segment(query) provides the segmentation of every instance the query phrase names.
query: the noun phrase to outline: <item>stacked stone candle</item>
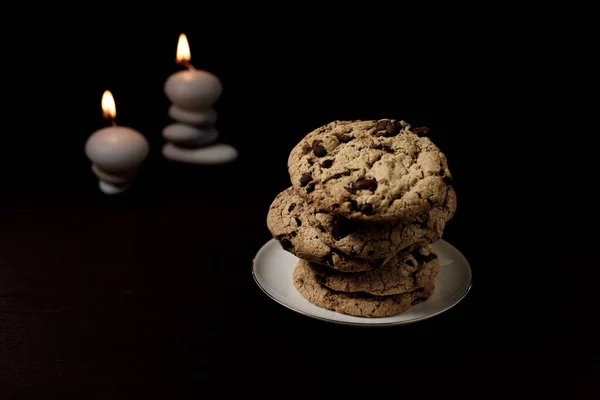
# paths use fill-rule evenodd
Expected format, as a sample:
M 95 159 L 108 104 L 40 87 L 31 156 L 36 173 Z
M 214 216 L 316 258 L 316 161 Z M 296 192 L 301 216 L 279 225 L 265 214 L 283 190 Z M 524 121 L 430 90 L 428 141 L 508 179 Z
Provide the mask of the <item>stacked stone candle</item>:
M 200 164 L 218 164 L 230 162 L 236 159 L 238 153 L 236 149 L 229 145 L 215 142 L 220 135 L 214 126 L 218 116 L 212 107 L 222 93 L 222 86 L 220 80 L 213 74 L 207 71 L 195 69 L 189 62 L 191 58 L 187 38 L 182 34 L 179 39 L 176 61 L 180 64 L 184 65 L 189 69 L 172 74 L 167 80 L 164 89 L 166 95 L 172 104 L 169 110 L 169 116 L 176 121 L 163 129 L 163 136 L 168 142 L 163 149 L 163 155 L 167 158 L 182 162 Z

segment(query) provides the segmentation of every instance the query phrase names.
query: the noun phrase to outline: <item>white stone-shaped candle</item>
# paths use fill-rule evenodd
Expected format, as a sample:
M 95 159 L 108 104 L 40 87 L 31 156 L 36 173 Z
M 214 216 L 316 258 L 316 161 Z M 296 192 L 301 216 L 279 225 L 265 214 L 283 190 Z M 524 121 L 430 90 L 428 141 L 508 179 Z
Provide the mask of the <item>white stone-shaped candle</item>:
M 209 72 L 195 69 L 190 63 L 191 57 L 189 45 L 185 34 L 180 34 L 176 56 L 176 62 L 187 67 L 187 71 L 178 72 L 170 76 L 165 83 L 164 92 L 172 103 L 168 115 L 177 122 L 163 128 L 163 136 L 167 141 L 162 152 L 164 157 L 174 161 L 197 164 L 221 164 L 234 161 L 238 155 L 237 150 L 232 146 L 220 143 L 215 143 L 220 133 L 213 127 L 218 117 L 212 107 L 222 93 L 222 85 L 218 78 Z
M 183 109 L 175 105 L 171 105 L 169 109 L 168 114 L 171 118 L 179 122 L 191 125 L 200 126 L 209 126 L 214 124 L 217 120 L 217 114 L 212 108 L 208 108 L 204 110 L 198 111 L 194 111 Z
M 164 146 L 162 151 L 164 156 L 170 159 L 182 162 L 196 164 L 224 164 L 229 163 L 237 159 L 238 155 L 238 151 L 233 147 L 227 144 L 219 143 L 206 147 L 191 149 L 182 148 L 169 143 Z
M 116 109 L 113 97 L 109 91 L 105 91 L 102 100 L 102 108 L 104 117 L 113 121 L 113 125 L 94 132 L 88 139 L 85 146 L 85 153 L 92 162 L 92 170 L 99 179 L 99 187 L 104 193 L 111 194 L 119 193 L 126 189 L 136 174 L 141 164 L 149 153 L 149 144 L 145 137 L 137 131 L 127 127 L 117 126 L 114 122 L 116 115 Z
M 214 142 L 218 136 L 218 132 L 215 128 L 209 127 L 202 128 L 180 123 L 175 123 L 169 125 L 163 129 L 163 137 L 168 141 L 177 145 L 188 146 L 194 146 L 199 147 Z
M 164 91 L 169 100 L 179 108 L 189 110 L 201 110 L 212 107 L 222 93 L 222 85 L 219 79 L 210 72 L 202 70 L 197 70 L 189 63 L 190 57 L 190 51 L 186 36 L 180 34 L 177 50 L 177 63 L 187 66 L 188 70 L 180 71 L 173 74 L 165 81 Z

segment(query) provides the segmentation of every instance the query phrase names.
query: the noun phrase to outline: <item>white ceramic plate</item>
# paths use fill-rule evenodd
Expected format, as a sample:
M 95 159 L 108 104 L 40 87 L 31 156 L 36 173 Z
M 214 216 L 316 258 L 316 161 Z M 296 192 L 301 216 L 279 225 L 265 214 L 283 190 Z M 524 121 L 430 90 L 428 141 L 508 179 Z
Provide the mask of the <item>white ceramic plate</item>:
M 301 314 L 314 318 L 336 323 L 355 325 L 376 326 L 386 326 L 412 323 L 432 317 L 450 309 L 464 298 L 470 289 L 472 276 L 469 264 L 465 257 L 453 246 L 444 240 L 440 240 L 432 245 L 440 261 L 440 272 L 437 278 L 435 291 L 429 299 L 412 307 L 408 310 L 395 316 L 380 318 L 370 318 L 350 316 L 321 308 L 312 304 L 301 295 L 293 285 L 292 274 L 298 258 L 283 249 L 275 239 L 271 239 L 258 251 L 253 264 L 253 276 L 259 287 L 271 298 L 284 306 Z

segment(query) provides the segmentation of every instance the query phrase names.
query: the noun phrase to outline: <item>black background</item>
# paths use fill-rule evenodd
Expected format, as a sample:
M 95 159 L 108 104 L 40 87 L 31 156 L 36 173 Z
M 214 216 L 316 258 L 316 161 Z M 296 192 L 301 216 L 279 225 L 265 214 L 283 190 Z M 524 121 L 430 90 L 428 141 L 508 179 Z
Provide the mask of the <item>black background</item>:
M 543 252 L 560 261 L 565 248 L 546 250 L 538 231 L 548 205 L 538 200 L 544 189 L 538 179 L 521 179 L 534 162 L 522 145 L 536 134 L 520 125 L 529 86 L 515 90 L 514 70 L 534 82 L 535 76 L 503 36 L 479 19 L 430 21 L 427 14 L 412 16 L 365 10 L 350 18 L 313 12 L 310 20 L 282 10 L 274 18 L 264 9 L 186 9 L 186 17 L 128 18 L 99 4 L 93 18 L 84 12 L 42 24 L 29 24 L 8 36 L 4 54 L 11 54 L 5 85 L 4 125 L 0 150 L 1 189 L 0 256 L 0 388 L 17 397 L 137 398 L 166 395 L 188 398 L 216 387 L 227 392 L 247 378 L 257 378 L 248 388 L 267 390 L 280 383 L 289 388 L 323 386 L 336 390 L 365 388 L 368 393 L 443 390 L 447 393 L 555 393 L 563 389 L 591 395 L 597 359 L 584 340 L 571 342 L 572 326 L 563 322 L 567 284 L 542 257 Z M 471 262 L 475 283 L 468 297 L 449 312 L 409 327 L 365 329 L 332 325 L 295 314 L 268 299 L 253 282 L 249 268 L 255 253 L 270 237 L 265 220 L 270 201 L 290 184 L 286 164 L 289 151 L 306 133 L 334 119 L 396 118 L 431 128 L 431 137 L 448 157 L 459 201 L 456 217 L 447 225 L 444 238 L 459 248 Z M 162 128 L 169 123 L 163 85 L 168 76 L 182 68 L 173 61 L 180 32 L 188 34 L 194 67 L 211 71 L 221 79 L 225 91 L 216 105 L 221 140 L 237 147 L 241 155 L 234 164 L 220 166 L 190 166 L 165 161 L 160 154 Z M 105 89 L 111 90 L 116 100 L 118 123 L 141 131 L 151 143 L 151 152 L 132 188 L 122 196 L 102 196 L 82 149 L 90 134 L 105 125 L 99 103 Z M 583 362 L 572 362 L 577 349 L 584 353 Z M 230 384 L 216 386 L 217 378 L 227 378 Z M 524 110 L 533 119 L 537 112 Z

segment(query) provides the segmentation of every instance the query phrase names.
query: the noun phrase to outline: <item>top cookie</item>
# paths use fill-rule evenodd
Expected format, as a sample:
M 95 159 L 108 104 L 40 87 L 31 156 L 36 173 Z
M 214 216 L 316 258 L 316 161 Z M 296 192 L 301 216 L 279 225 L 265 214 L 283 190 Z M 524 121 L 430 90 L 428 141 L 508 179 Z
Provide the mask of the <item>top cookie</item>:
M 363 121 L 334 121 L 313 131 L 303 138 L 292 150 L 288 159 L 288 168 L 293 187 L 320 212 L 343 216 L 352 220 L 386 223 L 408 221 L 433 208 L 441 206 L 445 201 L 447 182 L 452 179 L 445 156 L 429 138 L 418 136 L 424 129 L 417 128 L 411 130 L 410 125 L 402 121 L 384 119 Z

